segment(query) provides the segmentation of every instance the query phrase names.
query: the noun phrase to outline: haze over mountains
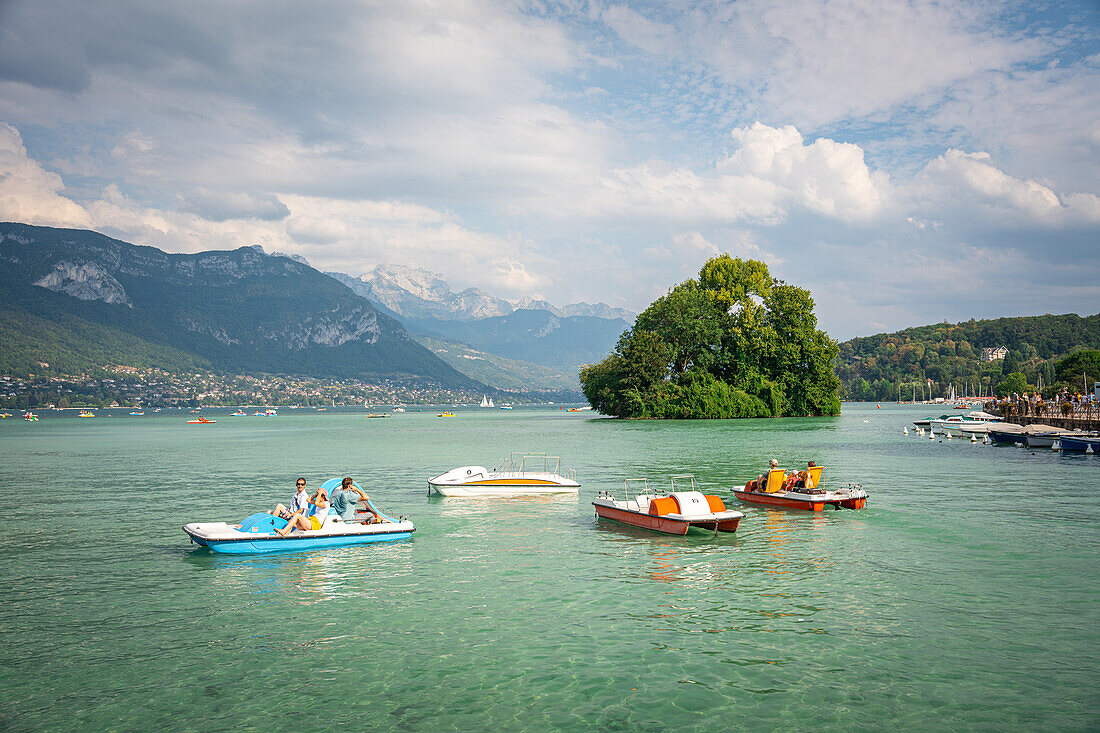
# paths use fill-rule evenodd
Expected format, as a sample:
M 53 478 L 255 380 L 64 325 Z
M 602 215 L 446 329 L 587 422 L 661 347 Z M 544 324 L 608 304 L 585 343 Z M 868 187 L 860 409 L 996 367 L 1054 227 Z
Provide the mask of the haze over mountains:
M 494 355 L 555 370 L 521 369 L 523 375 L 541 374 L 540 382 L 553 373 L 550 384 L 579 386 L 576 377 L 578 366 L 603 359 L 614 345 L 619 336 L 634 321 L 635 313 L 603 304 L 576 303 L 559 307 L 542 300 L 526 298 L 514 302 L 493 296 L 475 287 L 454 293 L 442 276 L 425 269 L 393 265 L 379 265 L 370 272 L 357 277 L 335 272 L 327 273 L 404 323 L 414 335 L 430 337 L 422 342 L 461 371 L 464 365 L 454 360 L 455 349 L 441 347 L 440 341 L 452 341 Z
M 253 248 L 172 255 L 151 247 L 136 246 L 89 231 L 0 223 L 0 335 L 4 341 L 4 367 L 18 370 L 42 362 L 77 370 L 112 363 L 173 368 L 200 367 L 228 373 L 282 373 L 336 378 L 424 380 L 455 388 L 480 388 L 480 384 L 457 371 L 410 338 L 403 326 L 339 283 L 304 264 L 285 257 L 266 256 Z
M 581 302 L 559 307 L 544 300 L 527 297 L 514 301 L 499 298 L 473 287 L 454 293 L 443 276 L 423 268 L 383 263 L 369 272 L 356 277 L 336 272 L 326 273 L 346 284 L 359 294 L 385 306 L 401 316 L 416 318 L 437 318 L 449 320 L 471 320 L 507 315 L 517 310 L 545 310 L 559 317 L 583 316 L 631 321 L 637 315 L 625 309 L 611 307 L 604 303 L 591 304 Z

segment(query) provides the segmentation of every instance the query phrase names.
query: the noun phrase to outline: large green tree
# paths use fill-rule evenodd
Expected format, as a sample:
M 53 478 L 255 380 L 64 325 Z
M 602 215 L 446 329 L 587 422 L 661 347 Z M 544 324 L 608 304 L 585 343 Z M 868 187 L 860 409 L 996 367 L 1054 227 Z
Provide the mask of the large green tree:
M 1073 353 L 1056 364 L 1054 372 L 1056 380 L 1072 385 L 1079 385 L 1088 390 L 1094 382 L 1100 381 L 1100 350 L 1092 349 L 1085 349 Z
M 722 255 L 706 262 L 698 277 L 677 285 L 642 312 L 608 358 L 581 371 L 581 385 L 591 405 L 602 413 L 625 417 L 684 418 L 715 418 L 837 414 L 839 381 L 832 369 L 838 346 L 817 328 L 813 299 L 807 290 L 773 279 L 764 263 Z

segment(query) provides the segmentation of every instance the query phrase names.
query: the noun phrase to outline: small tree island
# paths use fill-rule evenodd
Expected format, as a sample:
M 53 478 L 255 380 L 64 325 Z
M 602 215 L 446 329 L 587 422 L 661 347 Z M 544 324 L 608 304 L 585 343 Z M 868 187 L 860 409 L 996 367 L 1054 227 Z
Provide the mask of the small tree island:
M 809 291 L 772 278 L 765 263 L 723 255 L 708 260 L 697 277 L 678 284 L 639 315 L 633 327 L 622 334 L 612 354 L 600 363 L 584 367 L 580 373 L 581 388 L 592 407 L 603 414 L 627 418 L 737 418 L 839 415 L 839 380 L 833 369 L 838 345 L 818 328 Z

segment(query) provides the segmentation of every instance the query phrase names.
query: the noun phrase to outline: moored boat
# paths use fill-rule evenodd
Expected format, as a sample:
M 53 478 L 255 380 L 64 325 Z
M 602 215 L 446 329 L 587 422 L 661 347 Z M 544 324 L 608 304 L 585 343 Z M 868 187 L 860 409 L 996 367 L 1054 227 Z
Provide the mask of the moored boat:
M 1025 432 L 1025 442 L 1027 447 L 1036 448 L 1051 448 L 1054 442 L 1058 440 L 1064 435 L 1075 436 L 1073 432 L 1065 429 L 1047 425 L 1039 424 L 1033 424 L 1026 427 Z
M 1063 435 L 1058 440 L 1062 451 L 1075 452 L 1083 451 L 1087 452 L 1091 449 L 1092 453 L 1100 453 L 1100 436 Z
M 665 494 L 658 494 L 650 490 L 646 479 L 627 479 L 624 485 L 624 498 L 620 501 L 608 492 L 601 491 L 592 503 L 598 517 L 668 534 L 684 535 L 693 527 L 707 529 L 717 532 L 735 532 L 744 516 L 742 512 L 727 509 L 721 498 L 715 495 L 705 495 L 700 491 L 693 475 L 687 474 L 672 477 L 670 491 Z M 640 491 L 631 497 L 631 482 L 640 487 Z
M 1026 442 L 1026 433 L 1024 427 L 1014 424 L 1007 423 L 989 427 L 987 434 L 994 445 L 1013 445 Z
M 428 480 L 429 493 L 453 497 L 483 497 L 512 496 L 557 493 L 577 493 L 579 486 L 574 469 L 561 469 L 561 458 L 543 453 L 514 453 L 502 459 L 491 469 L 480 466 L 465 466 L 452 469 Z
M 957 437 L 962 434 L 963 428 L 968 426 L 986 428 L 992 424 L 1000 424 L 1001 418 L 982 411 L 973 411 L 964 415 L 950 415 L 928 420 L 928 427 L 936 434 L 944 433 Z
M 755 486 L 755 480 L 748 481 L 743 489 L 734 489 L 734 495 L 740 500 L 753 503 L 814 511 L 821 511 L 830 506 L 836 509 L 865 509 L 867 496 L 866 491 L 859 485 L 847 485 L 834 491 L 824 489 L 825 466 L 814 466 L 799 474 L 788 475 L 784 469 L 776 468 L 769 470 L 763 489 Z

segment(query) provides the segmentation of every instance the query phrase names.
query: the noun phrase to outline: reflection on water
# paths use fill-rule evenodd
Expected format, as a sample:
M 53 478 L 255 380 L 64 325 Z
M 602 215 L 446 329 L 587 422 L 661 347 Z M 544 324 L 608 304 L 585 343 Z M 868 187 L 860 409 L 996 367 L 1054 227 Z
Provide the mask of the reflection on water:
M 259 555 L 232 555 L 215 553 L 206 548 L 192 550 L 183 556 L 184 563 L 203 572 L 210 592 L 220 594 L 239 591 L 266 594 L 292 594 L 296 603 L 310 604 L 345 597 L 357 597 L 372 594 L 371 585 L 364 581 L 376 574 L 374 568 L 377 563 L 384 562 L 390 574 L 407 574 L 412 572 L 414 559 L 411 550 L 412 540 L 400 540 L 373 545 L 301 552 L 274 553 Z

